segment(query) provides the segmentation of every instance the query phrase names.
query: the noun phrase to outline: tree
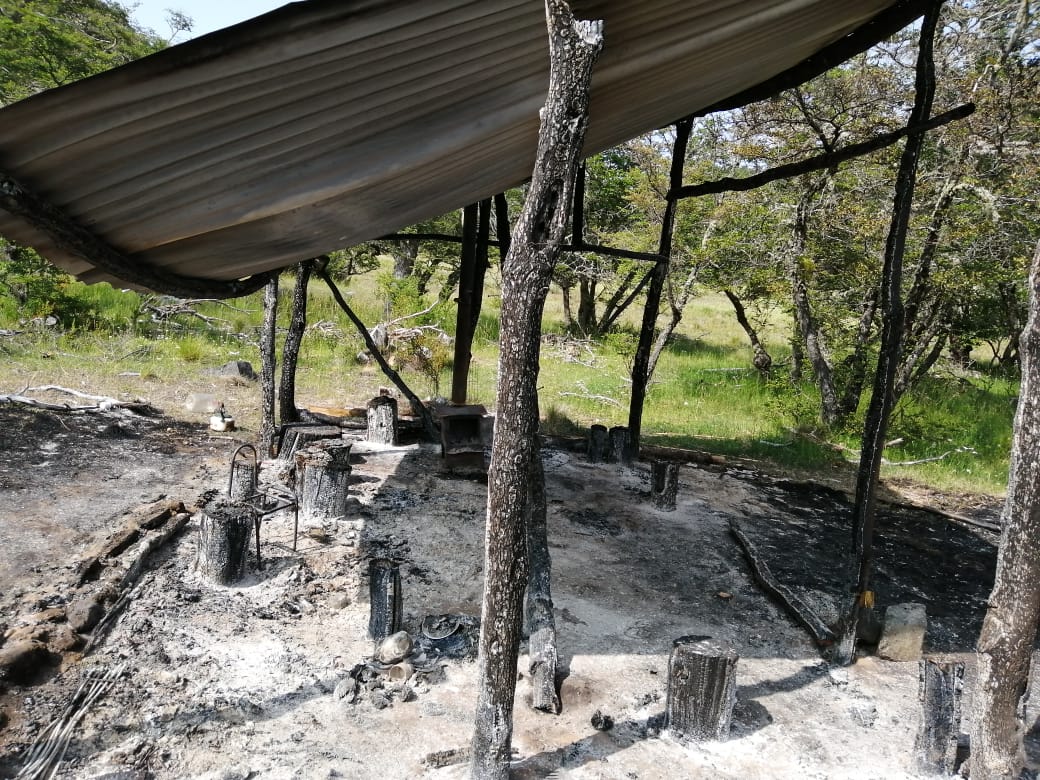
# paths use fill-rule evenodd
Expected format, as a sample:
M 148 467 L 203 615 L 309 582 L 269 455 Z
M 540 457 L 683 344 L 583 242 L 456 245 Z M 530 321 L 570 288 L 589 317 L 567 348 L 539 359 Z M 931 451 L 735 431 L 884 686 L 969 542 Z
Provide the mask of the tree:
M 971 778 L 1019 778 L 1024 753 L 1022 745 L 1023 726 L 1018 712 L 1026 690 L 1040 613 L 1040 559 L 1036 556 L 1040 545 L 1040 383 L 1040 242 L 1033 257 L 1029 284 L 1031 293 L 1028 321 L 1022 335 L 1022 385 L 1014 425 L 1010 480 L 1001 519 L 1002 527 L 995 579 L 978 644 L 978 680 L 973 705 L 971 744 Z
M 0 105 L 5 105 L 43 90 L 63 85 L 128 62 L 163 48 L 166 43 L 150 33 L 137 29 L 130 20 L 127 10 L 117 3 L 104 0 L 14 0 L 5 3 L 0 11 Z M 182 15 L 177 24 L 190 26 L 190 21 Z
M 511 756 L 512 715 L 527 569 L 528 540 L 525 513 L 531 499 L 528 486 L 533 457 L 537 455 L 538 400 L 537 381 L 542 309 L 563 235 L 588 117 L 588 90 L 592 69 L 602 45 L 602 23 L 576 21 L 564 0 L 546 0 L 550 58 L 550 80 L 547 100 L 541 116 L 537 157 L 525 205 L 514 229 L 510 251 L 503 268 L 501 342 L 496 428 L 489 474 L 484 590 L 478 660 L 479 676 L 471 771 L 475 780 L 506 780 Z

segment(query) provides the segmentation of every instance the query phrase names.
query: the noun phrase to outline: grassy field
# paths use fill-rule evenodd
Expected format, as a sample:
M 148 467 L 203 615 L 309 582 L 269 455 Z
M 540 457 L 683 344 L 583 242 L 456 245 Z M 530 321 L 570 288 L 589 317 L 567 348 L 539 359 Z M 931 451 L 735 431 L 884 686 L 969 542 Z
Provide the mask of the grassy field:
M 259 367 L 257 335 L 263 308 L 259 294 L 229 303 L 205 302 L 194 307 L 200 316 L 180 315 L 157 322 L 142 312 L 143 297 L 101 286 L 75 288 L 91 315 L 71 329 L 36 328 L 17 323 L 8 306 L 6 328 L 23 331 L 0 339 L 5 358 L 0 373 L 0 392 L 13 392 L 32 385 L 54 384 L 107 395 L 142 398 L 183 417 L 182 399 L 190 392 L 216 392 L 247 430 L 257 428 L 259 396 L 254 385 L 228 383 L 210 372 L 230 360 L 244 359 Z M 677 337 L 661 358 L 645 408 L 644 431 L 647 442 L 691 448 L 758 461 L 772 468 L 820 474 L 848 472 L 857 456 L 858 430 L 824 434 L 814 426 L 819 399 L 810 383 L 792 387 L 783 376 L 765 383 L 750 366 L 751 353 L 723 295 L 707 295 L 690 304 Z M 941 490 L 998 494 L 1005 490 L 1016 382 L 980 373 L 955 373 L 942 367 L 901 404 L 893 418 L 886 457 L 897 464 L 884 467 L 883 476 L 910 479 Z M 539 387 L 544 429 L 559 434 L 582 434 L 593 422 L 609 426 L 626 424 L 630 365 L 637 324 L 632 318 L 598 344 L 564 337 L 559 293 L 553 293 L 547 303 Z M 307 333 L 301 354 L 296 393 L 301 405 L 348 407 L 361 405 L 388 382 L 372 364 L 358 362 L 364 345 L 321 282 L 311 282 Z M 493 278 L 475 340 L 470 382 L 470 400 L 493 407 L 497 363 L 498 305 Z M 391 293 L 385 275 L 375 273 L 353 278 L 341 287 L 362 319 L 370 325 L 415 309 L 415 294 Z M 435 373 L 403 358 L 399 367 L 408 384 L 423 398 L 450 394 L 450 361 Z M 781 313 L 774 313 L 763 334 L 782 375 L 789 326 Z M 408 324 L 426 324 L 454 333 L 454 307 L 449 303 Z M 291 277 L 282 277 L 281 324 L 287 322 Z M 437 347 L 440 358 L 450 356 L 450 348 Z

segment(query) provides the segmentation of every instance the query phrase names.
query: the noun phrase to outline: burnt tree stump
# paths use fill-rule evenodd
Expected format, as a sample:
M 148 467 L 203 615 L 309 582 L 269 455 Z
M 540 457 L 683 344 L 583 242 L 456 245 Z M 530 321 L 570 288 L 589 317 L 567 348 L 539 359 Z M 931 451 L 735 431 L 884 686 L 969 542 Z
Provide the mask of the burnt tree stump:
M 651 488 L 650 495 L 652 504 L 657 508 L 664 511 L 675 511 L 678 487 L 679 463 L 664 461 L 653 461 L 651 469 Z
M 369 566 L 370 611 L 369 630 L 370 637 L 377 642 L 399 631 L 402 624 L 402 603 L 401 582 L 399 566 L 392 561 L 385 559 L 373 559 Z
M 605 425 L 594 424 L 589 428 L 589 433 L 587 455 L 589 462 L 593 463 L 608 462 L 610 455 L 610 443 L 608 431 Z
M 244 504 L 221 502 L 206 507 L 200 512 L 198 547 L 195 567 L 206 579 L 219 584 L 231 584 L 241 579 L 245 573 L 249 545 L 255 521 L 255 514 L 251 508 Z
M 732 648 L 709 637 L 697 636 L 684 636 L 674 641 L 669 660 L 666 717 L 666 726 L 674 737 L 682 743 L 726 739 L 729 734 L 732 714 L 736 699 L 736 664 L 739 656 Z
M 609 431 L 609 447 L 608 462 L 614 462 L 622 464 L 627 464 L 631 462 L 629 447 L 629 431 L 627 427 L 621 426 L 614 426 Z
M 338 441 L 342 436 L 342 430 L 337 426 L 331 425 L 297 424 L 293 423 L 284 427 L 278 454 L 279 460 L 290 460 L 299 451 L 318 441 L 333 439 Z
M 232 464 L 228 498 L 233 502 L 244 502 L 257 493 L 257 470 L 253 461 L 244 459 L 235 459 Z
M 300 512 L 304 518 L 323 520 L 344 516 L 351 469 L 350 460 L 351 442 L 336 441 L 312 445 L 295 455 L 297 487 Z
M 380 395 L 370 400 L 367 405 L 367 441 L 387 445 L 396 445 L 398 440 L 398 404 L 396 399 L 385 395 Z
M 956 768 L 957 751 L 961 717 L 961 695 L 963 687 L 964 666 L 963 662 L 953 662 L 922 659 L 920 663 L 919 698 L 922 705 L 922 719 L 915 742 L 915 762 L 921 774 L 938 775 L 952 775 Z

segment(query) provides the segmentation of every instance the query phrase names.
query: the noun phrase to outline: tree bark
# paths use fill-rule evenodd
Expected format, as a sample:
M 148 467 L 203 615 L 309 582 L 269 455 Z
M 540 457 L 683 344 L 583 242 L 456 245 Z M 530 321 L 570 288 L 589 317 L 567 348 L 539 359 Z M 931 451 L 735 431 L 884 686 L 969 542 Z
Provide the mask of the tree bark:
M 534 709 L 554 714 L 560 713 L 561 703 L 556 687 L 556 677 L 558 661 L 557 642 L 551 588 L 551 561 L 547 538 L 547 511 L 544 472 L 536 441 L 536 451 L 532 456 L 528 502 L 528 548 L 530 575 L 526 597 L 526 620 L 528 635 L 529 676 L 531 687 L 531 705 Z
M 292 300 L 290 322 L 283 349 L 283 356 L 278 395 L 279 421 L 282 424 L 299 421 L 299 413 L 296 406 L 295 396 L 296 376 L 299 354 L 306 326 L 306 318 L 308 285 L 313 269 L 313 261 L 305 261 L 299 265 Z
M 651 489 L 650 494 L 651 502 L 655 507 L 664 511 L 675 511 L 677 503 L 678 481 L 680 463 L 668 461 L 653 461 L 651 468 Z
M 264 295 L 264 315 L 260 335 L 261 367 L 261 423 L 259 433 L 260 451 L 264 457 L 270 457 L 275 437 L 275 377 L 276 367 L 275 344 L 278 290 L 278 276 L 276 275 L 266 285 Z
M 516 226 L 502 276 L 502 305 L 496 430 L 489 473 L 487 522 L 485 540 L 485 585 L 478 659 L 479 675 L 471 770 L 474 780 L 503 780 L 508 779 L 518 652 L 528 571 L 525 512 L 529 474 L 536 445 L 538 418 L 537 380 L 540 325 L 545 298 L 566 225 L 576 171 L 587 125 L 588 91 L 592 69 L 602 46 L 602 23 L 575 20 L 564 0 L 545 0 L 551 64 L 547 102 L 542 110 L 537 158 L 524 207 Z
M 956 767 L 957 746 L 961 720 L 961 696 L 963 684 L 964 662 L 922 659 L 920 663 L 919 696 L 922 706 L 922 720 L 915 742 L 915 762 L 921 774 L 946 776 L 952 774 Z
M 1009 485 L 1001 519 L 1003 524 L 994 585 L 977 647 L 978 681 L 973 703 L 971 742 L 971 777 L 975 780 L 1018 777 L 1022 767 L 1023 720 L 1020 704 L 1028 683 L 1031 658 L 1040 619 L 1040 436 L 1040 246 L 1038 242 L 1029 277 L 1030 300 L 1028 321 L 1020 342 L 1022 381 L 1014 426 Z
M 852 601 L 843 620 L 840 639 L 835 649 L 834 661 L 841 664 L 851 664 L 855 659 L 855 646 L 861 609 L 873 609 L 874 599 L 872 589 L 873 545 L 876 493 L 889 418 L 895 403 L 895 383 L 902 349 L 904 310 L 902 297 L 903 259 L 916 182 L 918 162 L 924 139 L 924 132 L 913 132 L 908 135 L 897 176 L 891 223 L 886 243 L 881 289 L 882 334 L 873 390 L 865 421 L 853 514 L 852 551 L 858 572 L 855 576 Z M 932 0 L 925 14 L 920 32 L 914 105 L 909 120 L 909 124 L 921 124 L 930 114 L 935 90 L 933 46 L 942 0 Z

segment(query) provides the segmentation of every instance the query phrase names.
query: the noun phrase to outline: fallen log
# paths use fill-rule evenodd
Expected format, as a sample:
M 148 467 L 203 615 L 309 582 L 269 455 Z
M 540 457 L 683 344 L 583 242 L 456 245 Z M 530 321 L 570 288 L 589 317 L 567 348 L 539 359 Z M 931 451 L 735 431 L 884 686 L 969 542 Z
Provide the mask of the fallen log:
M 807 629 L 818 646 L 827 647 L 833 644 L 836 638 L 834 633 L 801 598 L 774 577 L 765 561 L 759 556 L 753 544 L 743 531 L 736 519 L 731 517 L 729 524 L 730 531 L 742 549 L 751 568 L 756 583 L 769 595 L 774 599 L 800 624 Z

